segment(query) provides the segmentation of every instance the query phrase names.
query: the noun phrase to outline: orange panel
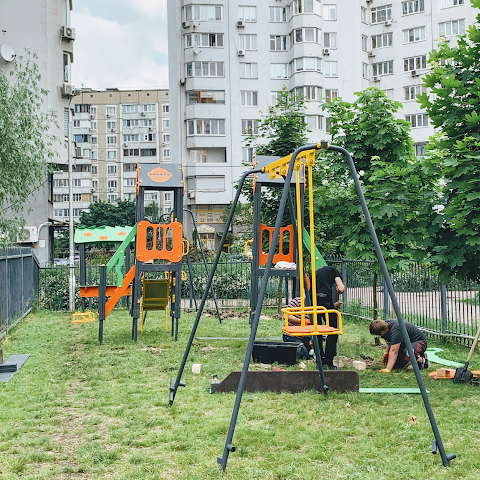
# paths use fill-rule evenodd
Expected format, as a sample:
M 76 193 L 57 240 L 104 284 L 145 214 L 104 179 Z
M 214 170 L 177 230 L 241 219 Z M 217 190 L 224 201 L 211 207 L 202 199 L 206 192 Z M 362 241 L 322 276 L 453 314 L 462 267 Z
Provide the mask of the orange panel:
M 129 287 L 135 276 L 135 271 L 136 269 L 134 264 L 126 274 L 123 280 L 123 283 L 121 287 L 117 287 L 110 298 L 107 300 L 105 308 L 105 318 L 107 318 L 109 314 L 118 301 L 124 293 Z
M 294 244 L 293 225 L 289 225 L 286 227 L 281 227 L 279 233 L 278 241 L 279 245 L 279 253 L 275 254 L 273 258 L 273 263 L 276 263 L 280 261 L 293 262 L 294 260 L 294 250 L 293 246 Z M 264 266 L 267 261 L 269 249 L 272 248 L 271 242 L 274 230 L 274 227 L 269 227 L 260 223 L 259 266 Z M 269 244 L 267 253 L 262 251 L 262 243 L 263 233 L 265 230 L 269 232 Z M 285 232 L 289 232 L 289 238 L 290 237 L 288 253 L 286 254 L 283 253 L 283 237 Z
M 97 286 L 80 286 L 80 298 L 98 297 L 98 293 L 99 287 Z M 106 297 L 110 297 L 118 287 L 114 285 L 110 285 L 106 287 Z M 123 294 L 123 296 L 131 296 L 131 288 L 129 285 Z
M 154 259 L 166 260 L 175 263 L 180 261 L 182 257 L 183 229 L 181 222 L 172 222 L 168 224 L 153 224 L 147 221 L 140 221 L 137 226 L 137 237 L 136 248 L 137 260 L 144 262 Z M 147 240 L 147 229 L 150 228 L 153 233 L 152 239 L 153 243 L 149 250 Z M 171 239 L 172 243 L 171 251 L 167 249 L 167 232 L 170 228 L 172 233 Z M 159 230 L 163 230 L 162 235 L 162 245 L 157 245 L 155 239 L 159 238 Z

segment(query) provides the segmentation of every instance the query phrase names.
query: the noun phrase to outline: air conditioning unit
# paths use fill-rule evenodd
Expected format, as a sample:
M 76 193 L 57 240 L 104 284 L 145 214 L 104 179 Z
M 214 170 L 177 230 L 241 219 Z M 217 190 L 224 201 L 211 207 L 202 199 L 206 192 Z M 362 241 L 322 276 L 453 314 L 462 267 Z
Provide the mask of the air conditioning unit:
M 375 57 L 376 55 L 377 54 L 373 51 L 369 51 L 368 53 L 368 57 Z
M 114 188 L 108 188 L 108 192 L 114 192 Z
M 238 52 L 238 56 L 244 56 L 245 54 L 245 50 L 243 49 L 239 49 Z
M 145 112 L 140 112 L 141 117 L 142 116 L 145 116 Z
M 371 0 L 366 0 L 366 3 L 370 3 L 373 1 Z
M 187 198 L 191 199 L 195 199 L 196 193 L 195 191 L 189 191 L 191 192 L 187 192 Z
M 197 46 L 196 45 L 193 49 L 193 51 L 194 55 L 198 55 L 201 51 L 199 47 Z
M 416 70 L 412 70 L 411 72 L 411 76 L 414 77 L 418 77 L 419 75 Z
M 237 24 L 237 27 L 241 28 L 245 26 L 245 22 L 242 20 L 238 20 L 236 26 Z
M 186 21 L 182 22 L 182 27 L 185 28 L 185 29 L 190 27 L 191 22 L 189 21 Z
M 387 26 L 391 26 L 392 24 L 392 20 L 387 20 L 386 22 L 385 20 L 385 25 Z
M 112 129 L 111 127 L 110 132 L 114 132 L 117 130 L 113 128 Z
M 380 77 L 378 76 L 374 76 L 373 79 L 374 82 L 378 82 L 380 81 Z
M 75 35 L 76 33 L 75 28 L 64 26 L 62 26 L 61 29 L 62 38 L 69 40 L 75 40 Z
M 94 193 L 95 192 L 95 188 L 91 188 L 91 193 Z
M 95 115 L 91 114 L 90 117 L 91 120 L 95 119 Z
M 330 54 L 330 50 L 328 48 L 324 48 L 323 50 L 323 54 L 325 55 L 329 55 Z
M 61 91 L 62 97 L 71 97 L 73 94 L 74 89 L 73 85 L 67 84 L 69 83 L 64 83 L 63 85 L 62 83 Z
M 186 82 L 185 78 L 181 78 L 180 81 L 180 86 L 185 86 L 185 82 Z
M 106 116 L 106 118 L 110 118 L 111 116 L 111 115 L 107 113 Z
M 126 143 L 125 141 L 123 144 L 124 147 L 127 147 L 128 145 L 127 141 Z
M 149 127 L 149 131 L 153 131 L 153 128 L 151 127 Z
M 451 37 L 444 37 L 444 41 L 445 43 L 449 43 L 451 39 Z
M 19 235 L 16 239 L 16 243 L 34 243 L 38 242 L 38 231 L 36 226 L 26 226 L 28 227 L 24 227 Z

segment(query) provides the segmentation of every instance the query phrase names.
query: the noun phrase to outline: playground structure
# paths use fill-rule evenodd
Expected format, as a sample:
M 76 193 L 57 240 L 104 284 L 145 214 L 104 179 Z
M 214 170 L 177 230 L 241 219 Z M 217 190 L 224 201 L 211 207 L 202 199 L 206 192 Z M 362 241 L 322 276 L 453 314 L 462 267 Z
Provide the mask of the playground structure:
M 303 231 L 300 186 L 300 171 L 304 165 L 308 174 L 308 190 L 312 191 L 312 168 L 314 164 L 316 150 L 329 150 L 341 153 L 348 162 L 350 173 L 356 189 L 384 278 L 400 327 L 409 357 L 416 358 L 413 350 L 385 262 L 365 200 L 357 173 L 351 155 L 343 148 L 330 145 L 326 142 L 311 144 L 299 148 L 291 155 L 272 162 L 266 166 L 245 172 L 240 179 L 235 198 L 224 231 L 220 245 L 225 241 L 246 176 L 267 173 L 272 180 L 280 176 L 284 177 L 284 185 L 274 229 L 270 237 L 269 245 L 274 247 L 269 249 L 260 289 L 251 321 L 251 332 L 240 377 L 234 406 L 222 457 L 216 460 L 225 471 L 230 452 L 235 452 L 236 448 L 232 444 L 233 436 L 248 372 L 249 365 L 260 317 L 263 301 L 275 254 L 275 247 L 280 235 L 282 220 L 286 205 L 289 200 L 292 176 L 295 170 L 295 186 L 297 205 L 297 225 L 298 245 L 302 245 L 301 236 Z M 300 327 L 293 328 L 286 323 L 284 330 L 291 335 L 307 335 L 312 336 L 317 358 L 321 358 L 318 348 L 318 335 L 341 333 L 340 317 L 337 331 L 324 331 L 328 326 L 328 315 L 337 311 L 327 311 L 316 305 L 315 297 L 310 307 L 306 305 L 305 298 L 303 262 L 301 250 L 299 248 L 299 274 L 301 306 L 293 312 L 289 309 L 283 309 L 284 314 L 294 313 L 302 318 Z M 220 258 L 221 248 L 219 248 L 216 255 L 180 367 L 176 379 L 171 378 L 169 404 L 172 405 L 179 387 L 187 385 L 181 379 L 211 284 Z M 435 438 L 432 444 L 432 453 L 439 452 L 444 466 L 448 466 L 450 461 L 456 457 L 455 453 L 446 454 L 417 362 L 411 362 Z M 313 211 L 313 199 L 309 192 L 310 230 L 310 241 L 311 251 L 314 252 Z M 316 319 L 318 313 L 323 313 L 327 320 L 327 325 L 319 325 Z M 328 392 L 323 374 L 323 370 L 320 361 L 319 370 L 324 393 Z M 312 273 L 316 265 L 316 255 L 312 255 Z M 315 291 L 315 275 L 312 275 L 312 291 Z M 307 325 L 306 319 L 312 313 L 311 325 Z

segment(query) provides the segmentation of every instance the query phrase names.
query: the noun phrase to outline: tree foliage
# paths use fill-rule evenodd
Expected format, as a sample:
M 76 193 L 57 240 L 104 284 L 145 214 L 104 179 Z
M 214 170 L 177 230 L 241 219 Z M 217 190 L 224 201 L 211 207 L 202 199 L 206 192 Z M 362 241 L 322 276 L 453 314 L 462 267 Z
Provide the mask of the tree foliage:
M 82 211 L 80 218 L 80 226 L 90 227 L 109 226 L 135 226 L 135 202 L 127 200 L 118 200 L 116 205 L 110 203 L 100 202 L 91 203 L 90 206 L 89 211 Z
M 0 222 L 0 241 L 3 246 L 11 243 L 24 223 L 22 213 L 28 208 L 27 201 L 31 194 L 46 184 L 47 178 L 48 164 L 56 155 L 55 144 L 57 140 L 50 132 L 52 127 L 56 125 L 56 113 L 52 110 L 45 112 L 41 110 L 48 92 L 40 86 L 41 78 L 38 67 L 35 62 L 37 55 L 28 53 L 16 58 L 8 76 L 0 69 L 0 205 L 1 209 Z
M 430 58 L 433 67 L 431 72 L 424 77 L 424 84 L 431 92 L 416 96 L 422 107 L 426 109 L 433 125 L 442 130 L 442 135 L 437 135 L 432 138 L 427 150 L 427 155 L 431 162 L 441 171 L 444 183 L 443 192 L 443 208 L 436 223 L 437 231 L 437 239 L 429 251 L 432 261 L 439 266 L 443 278 L 455 274 L 472 279 L 480 279 L 480 29 L 477 24 L 469 26 L 467 35 L 460 38 L 457 45 L 453 48 L 443 41 L 437 50 L 432 51 Z M 480 8 L 480 0 L 471 0 L 473 7 Z M 476 22 L 480 21 L 479 14 Z

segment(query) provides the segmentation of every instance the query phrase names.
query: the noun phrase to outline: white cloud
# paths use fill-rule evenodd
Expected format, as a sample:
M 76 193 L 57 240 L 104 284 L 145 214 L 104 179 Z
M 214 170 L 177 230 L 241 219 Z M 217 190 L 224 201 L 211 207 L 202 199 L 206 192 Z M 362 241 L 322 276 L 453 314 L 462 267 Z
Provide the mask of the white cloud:
M 125 7 L 129 12 L 133 8 L 137 13 L 129 21 L 120 15 L 117 16 L 118 20 L 113 20 L 111 14 L 108 18 L 104 18 L 105 13 L 97 12 L 95 16 L 85 4 L 76 11 L 72 11 L 71 20 L 77 34 L 74 47 L 73 82 L 76 87 L 84 86 L 99 89 L 110 87 L 139 89 L 146 88 L 168 88 L 168 82 L 166 4 L 164 0 L 126 0 L 117 2 L 117 8 Z

